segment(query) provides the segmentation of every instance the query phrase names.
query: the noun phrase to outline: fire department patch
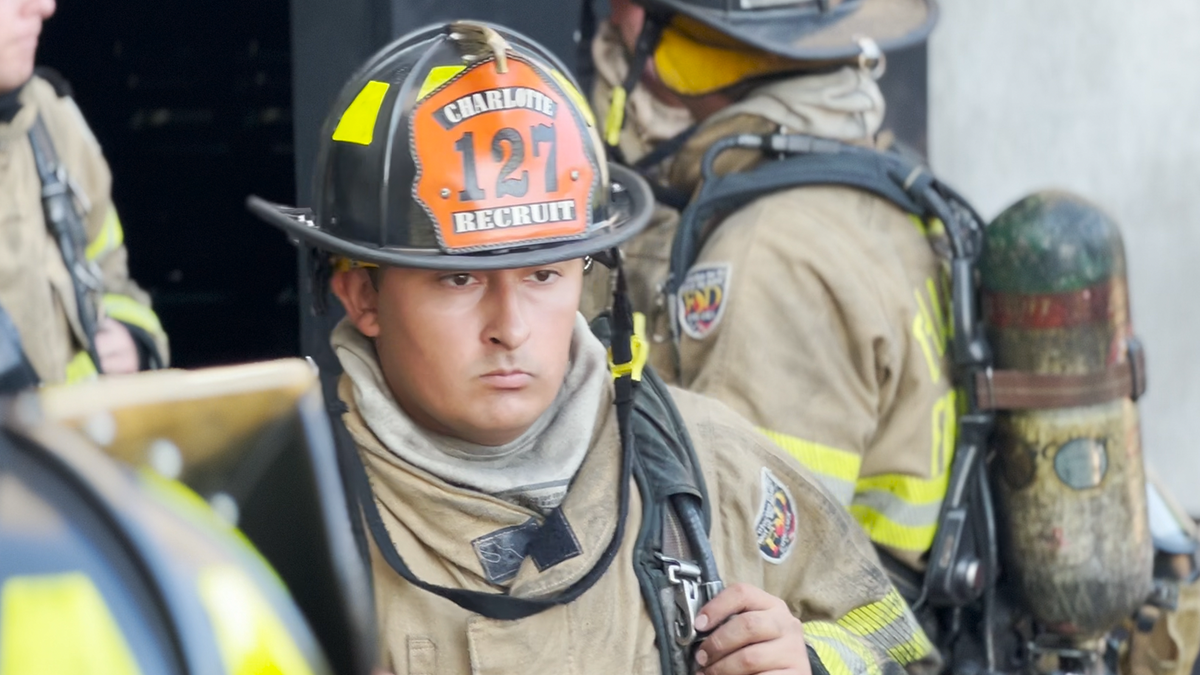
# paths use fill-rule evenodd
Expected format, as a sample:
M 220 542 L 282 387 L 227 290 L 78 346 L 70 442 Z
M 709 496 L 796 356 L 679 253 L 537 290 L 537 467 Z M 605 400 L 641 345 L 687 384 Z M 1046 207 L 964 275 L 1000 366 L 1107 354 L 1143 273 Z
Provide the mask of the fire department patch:
M 690 270 L 679 290 L 678 301 L 678 312 L 683 332 L 693 339 L 702 340 L 720 323 L 725 307 L 725 299 L 728 291 L 731 275 L 731 265 L 726 262 L 695 267 Z
M 755 528 L 760 555 L 769 563 L 780 564 L 790 553 L 796 537 L 796 519 L 793 499 L 789 489 L 773 475 L 771 471 L 764 467 L 761 474 L 761 479 L 763 495 L 761 508 Z

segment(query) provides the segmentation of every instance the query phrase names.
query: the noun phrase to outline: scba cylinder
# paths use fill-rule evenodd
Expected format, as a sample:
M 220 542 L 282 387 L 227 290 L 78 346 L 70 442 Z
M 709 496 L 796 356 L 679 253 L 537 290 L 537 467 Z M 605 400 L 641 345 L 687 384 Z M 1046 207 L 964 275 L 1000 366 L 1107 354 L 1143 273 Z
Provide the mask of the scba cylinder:
M 1102 635 L 1134 612 L 1152 591 L 1152 556 L 1137 408 L 1128 391 L 1116 391 L 1089 405 L 1013 409 L 998 412 L 993 438 L 1005 557 L 1032 614 L 1047 632 L 1081 640 Z M 1130 320 L 1123 244 L 1117 225 L 1098 208 L 1073 194 L 1046 191 L 1029 196 L 1002 212 L 987 229 L 980 269 L 984 315 L 997 369 L 1054 377 L 1029 380 L 1032 390 L 1042 381 L 1063 392 L 1065 401 L 1104 388 L 1105 376 L 1127 364 L 1138 364 Z

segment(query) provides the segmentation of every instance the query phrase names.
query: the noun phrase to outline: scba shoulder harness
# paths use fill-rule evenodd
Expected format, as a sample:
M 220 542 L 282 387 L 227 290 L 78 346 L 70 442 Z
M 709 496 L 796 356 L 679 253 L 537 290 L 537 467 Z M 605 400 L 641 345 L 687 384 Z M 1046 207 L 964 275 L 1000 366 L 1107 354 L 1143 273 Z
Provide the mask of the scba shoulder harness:
M 778 191 L 807 186 L 848 186 L 868 192 L 925 221 L 941 220 L 949 242 L 953 343 L 951 349 L 959 384 L 967 393 L 968 413 L 960 417 L 957 445 L 928 570 L 919 588 L 908 598 L 916 607 L 925 604 L 963 606 L 975 600 L 991 585 L 997 568 L 995 536 L 990 517 L 991 502 L 982 460 L 992 424 L 992 410 L 980 405 L 974 385 L 976 373 L 991 373 L 991 354 L 978 317 L 974 270 L 983 244 L 983 221 L 965 199 L 933 176 L 925 167 L 894 152 L 884 152 L 803 134 L 738 134 L 718 140 L 702 157 L 702 188 L 683 212 L 670 255 L 670 273 L 664 288 L 671 313 L 672 334 L 677 355 L 681 332 L 677 298 L 684 278 L 700 252 L 707 226 L 758 198 Z M 713 168 L 718 155 L 730 149 L 755 149 L 775 158 L 744 171 L 720 175 Z

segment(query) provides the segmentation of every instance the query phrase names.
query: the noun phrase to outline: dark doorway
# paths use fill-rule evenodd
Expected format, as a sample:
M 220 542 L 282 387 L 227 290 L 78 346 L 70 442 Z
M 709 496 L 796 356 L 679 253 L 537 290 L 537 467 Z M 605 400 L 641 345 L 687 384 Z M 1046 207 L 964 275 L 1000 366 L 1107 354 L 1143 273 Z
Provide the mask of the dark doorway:
M 290 40 L 287 0 L 202 2 L 115 0 L 62 3 L 43 31 L 38 63 L 57 69 L 72 83 L 78 103 L 100 142 L 114 174 L 114 200 L 124 223 L 132 276 L 153 295 L 154 304 L 171 339 L 174 365 L 189 367 L 262 359 L 298 353 L 294 253 L 281 243 L 282 237 L 247 213 L 242 202 L 252 192 L 286 203 L 294 199 Z

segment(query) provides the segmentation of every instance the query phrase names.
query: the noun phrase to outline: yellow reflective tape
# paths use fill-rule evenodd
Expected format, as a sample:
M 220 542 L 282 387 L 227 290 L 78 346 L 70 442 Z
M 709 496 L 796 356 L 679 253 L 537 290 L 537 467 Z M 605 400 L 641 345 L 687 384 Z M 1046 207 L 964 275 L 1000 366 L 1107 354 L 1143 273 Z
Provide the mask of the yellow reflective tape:
M 821 621 L 809 621 L 804 623 L 804 631 L 807 643 L 811 645 L 831 675 L 881 675 L 880 665 L 876 657 L 859 638 L 837 624 Z
M 924 355 L 930 372 L 931 380 L 936 383 L 941 379 L 940 358 L 940 349 L 937 345 L 938 339 L 933 322 L 930 317 L 929 312 L 921 296 L 919 289 L 913 289 L 913 295 L 919 311 L 914 315 L 911 329 L 914 338 L 919 344 Z
M 760 431 L 810 470 L 816 473 L 852 483 L 858 479 L 862 461 L 861 457 L 854 453 L 834 448 L 760 427 Z
M 263 673 L 286 675 L 313 675 L 311 667 L 286 626 L 246 573 L 236 567 L 222 565 L 207 568 L 200 572 L 198 582 L 200 596 L 213 628 L 221 657 L 229 675 L 256 675 Z
M 605 122 L 605 142 L 611 146 L 616 146 L 619 141 L 624 119 L 627 94 L 623 86 L 617 86 L 613 90 L 610 104 Z
M 94 261 L 123 244 L 124 240 L 123 228 L 115 208 L 110 207 L 100 230 L 96 237 L 86 248 L 86 259 Z
M 387 82 L 368 81 L 343 114 L 332 136 L 333 140 L 369 146 L 372 142 L 375 123 L 385 95 L 390 86 Z
M 457 65 L 455 66 L 438 66 L 431 69 L 425 80 L 419 90 L 417 98 L 418 101 L 422 99 L 460 73 L 465 70 L 466 66 Z
M 154 335 L 158 335 L 164 332 L 159 319 L 152 309 L 125 295 L 113 294 L 104 294 L 103 299 L 103 306 L 105 315 L 118 321 L 138 327 Z
M 596 123 L 595 119 L 589 104 L 585 98 L 568 78 L 556 69 L 551 69 L 550 72 L 553 77 L 564 90 L 582 114 L 589 126 L 595 127 Z
M 66 365 L 65 374 L 67 384 L 72 384 L 96 378 L 98 375 L 98 370 L 87 351 L 81 351 L 76 353 L 70 362 Z
M 928 479 L 902 474 L 884 474 L 859 478 L 856 484 L 856 493 L 876 490 L 890 493 L 903 501 L 917 505 L 940 503 L 947 491 L 949 474 L 944 473 L 934 478 Z
M 53 673 L 69 673 L 73 675 L 140 675 L 140 669 L 117 623 L 99 591 L 89 577 L 79 571 L 61 574 L 9 577 L 0 590 L 0 670 L 2 675 L 43 675 Z
M 905 666 L 923 658 L 933 651 L 933 645 L 916 622 L 903 599 L 893 587 L 882 599 L 855 609 L 847 613 L 838 623 L 849 631 L 866 639 L 885 651 L 895 660 Z
M 849 510 L 874 542 L 901 550 L 923 553 L 931 547 L 936 533 L 937 525 L 936 521 L 930 525 L 912 526 L 904 525 L 893 521 L 884 514 L 870 507 L 859 504 L 851 504 Z
M 649 355 L 649 344 L 645 338 L 646 326 L 645 315 L 640 312 L 633 312 L 633 323 L 634 331 L 630 341 L 631 351 L 631 362 L 618 364 L 613 362 L 612 348 L 607 350 L 610 370 L 614 379 L 627 375 L 631 375 L 633 380 L 640 381 Z

